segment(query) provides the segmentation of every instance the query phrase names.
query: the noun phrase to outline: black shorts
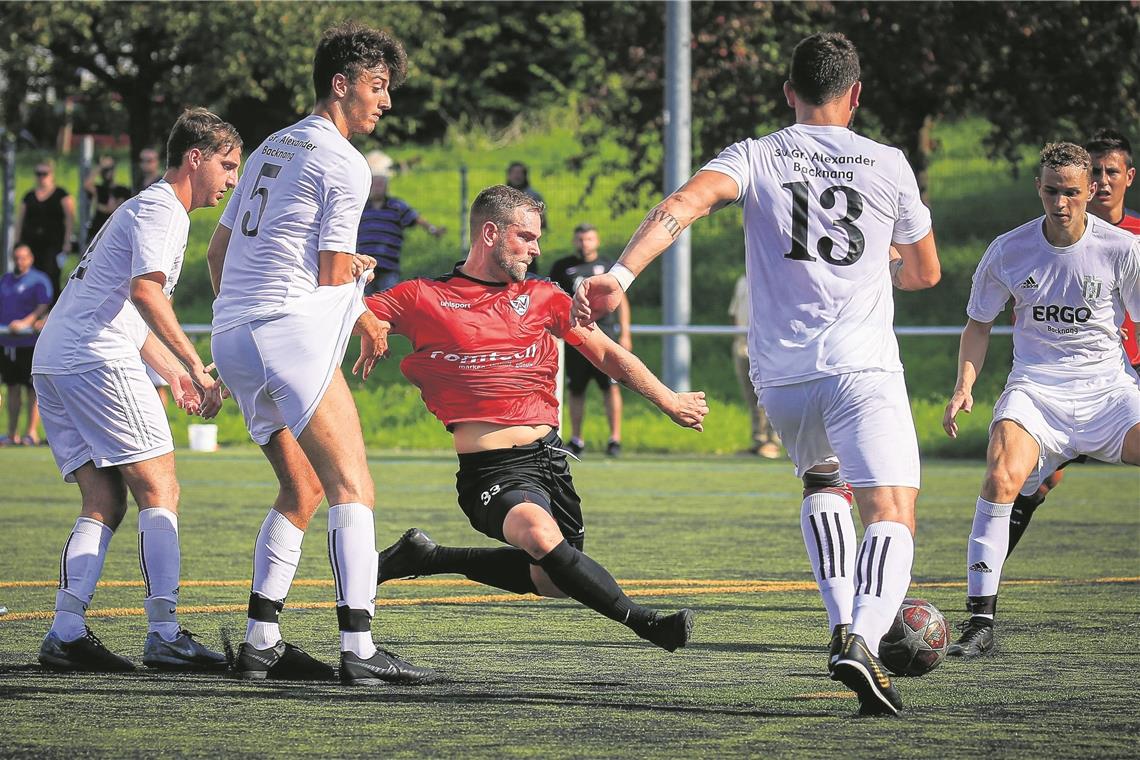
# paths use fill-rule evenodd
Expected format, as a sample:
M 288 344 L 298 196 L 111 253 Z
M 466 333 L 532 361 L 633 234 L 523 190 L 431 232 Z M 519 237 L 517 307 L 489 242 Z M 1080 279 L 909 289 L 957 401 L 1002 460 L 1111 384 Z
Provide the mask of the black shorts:
M 34 347 L 0 347 L 0 380 L 5 385 L 15 386 L 19 385 L 31 387 L 32 383 L 31 376 L 31 370 Z
M 568 542 L 581 551 L 584 545 L 584 528 L 580 499 L 574 488 L 563 444 L 556 432 L 552 431 L 540 440 L 527 445 L 459 455 L 459 469 L 456 474 L 457 501 L 474 528 L 485 535 L 506 543 L 502 528 L 507 514 L 513 507 L 525 502 L 537 504 L 551 514 Z
M 576 396 L 584 393 L 591 380 L 597 383 L 598 387 L 604 391 L 617 383 L 604 372 L 596 367 L 578 351 L 567 345 L 565 353 L 565 361 L 567 384 L 569 391 Z

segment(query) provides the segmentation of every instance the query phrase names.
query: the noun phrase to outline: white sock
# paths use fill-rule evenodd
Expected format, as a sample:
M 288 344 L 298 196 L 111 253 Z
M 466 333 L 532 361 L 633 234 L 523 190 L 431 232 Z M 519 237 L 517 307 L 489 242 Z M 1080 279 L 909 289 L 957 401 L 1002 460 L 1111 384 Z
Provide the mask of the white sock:
M 338 618 L 342 651 L 349 651 L 364 659 L 371 657 L 376 651 L 370 632 L 371 620 L 374 614 L 378 556 L 375 546 L 374 514 L 371 509 L 358 502 L 331 506 L 328 516 L 328 539 L 329 555 L 336 589 Z
M 283 603 L 287 596 L 299 562 L 304 531 L 296 527 L 283 515 L 272 508 L 263 522 L 256 540 L 254 552 L 254 570 L 251 591 L 268 600 Z M 265 649 L 276 645 L 281 639 L 279 623 L 251 619 L 247 621 L 246 642 L 256 649 Z
M 910 584 L 914 550 L 912 536 L 906 525 L 890 521 L 879 521 L 866 526 L 863 539 L 856 562 L 855 594 L 851 632 L 861 635 L 869 648 L 877 656 L 880 639 L 892 625 Z
M 967 553 L 967 593 L 969 597 L 996 596 L 1009 543 L 1009 517 L 1012 512 L 1013 503 L 997 504 L 978 497 Z M 993 613 L 973 613 L 978 616 L 993 619 Z
M 63 641 L 74 641 L 85 634 L 85 613 L 93 597 L 96 585 L 101 575 L 109 543 L 113 535 L 113 531 L 97 520 L 81 517 L 76 522 L 61 555 L 59 589 L 56 596 L 55 615 L 51 629 Z
M 851 502 L 837 491 L 825 490 L 811 494 L 803 500 L 801 511 L 801 529 L 806 549 L 828 616 L 830 630 L 837 625 L 851 623 L 854 595 L 854 574 L 856 547 L 855 529 L 851 514 Z
M 148 620 L 148 632 L 156 632 L 166 641 L 173 641 L 178 635 L 177 607 L 180 577 L 180 549 L 177 528 L 178 517 L 175 513 L 165 508 L 156 507 L 140 510 L 138 520 L 139 537 L 138 542 L 139 563 L 146 591 L 145 606 Z

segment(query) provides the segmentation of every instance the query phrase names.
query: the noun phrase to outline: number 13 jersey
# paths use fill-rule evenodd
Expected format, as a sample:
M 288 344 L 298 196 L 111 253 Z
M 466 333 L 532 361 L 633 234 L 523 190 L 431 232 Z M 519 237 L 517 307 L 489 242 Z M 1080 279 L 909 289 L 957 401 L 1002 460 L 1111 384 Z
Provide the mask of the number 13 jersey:
M 748 139 L 730 146 L 702 169 L 727 175 L 737 183 L 745 233 L 746 271 L 750 292 L 749 349 L 752 381 L 757 388 L 792 384 L 821 377 L 865 370 L 903 371 L 893 330 L 893 296 L 888 264 L 890 243 L 914 244 L 931 231 L 930 211 L 920 201 L 916 178 L 901 152 L 840 127 L 797 124 L 758 139 Z
M 358 227 L 372 179 L 365 159 L 327 118 L 311 115 L 297 123 L 268 137 L 252 154 L 220 222 L 232 231 L 227 249 L 220 292 L 214 303 L 213 331 L 217 333 L 252 321 L 279 318 L 297 306 L 296 301 L 317 291 L 320 250 L 355 253 Z

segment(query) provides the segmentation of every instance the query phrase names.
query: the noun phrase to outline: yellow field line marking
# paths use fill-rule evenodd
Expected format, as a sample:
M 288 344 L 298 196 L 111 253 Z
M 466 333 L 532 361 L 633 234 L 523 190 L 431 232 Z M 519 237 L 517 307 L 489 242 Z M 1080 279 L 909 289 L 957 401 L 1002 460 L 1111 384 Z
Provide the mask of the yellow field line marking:
M 631 579 L 618 581 L 625 587 L 654 586 L 663 584 L 694 586 L 703 586 L 750 585 L 758 582 L 773 583 L 797 583 L 801 582 L 774 581 L 707 579 Z M 484 585 L 464 578 L 417 578 L 387 581 L 388 584 L 426 587 L 479 586 Z M 183 580 L 180 587 L 247 587 L 251 584 L 248 578 L 241 580 Z M 0 588 L 53 588 L 58 586 L 58 581 L 0 581 Z M 144 585 L 142 580 L 113 580 L 99 582 L 98 588 L 140 588 Z M 331 579 L 295 579 L 291 585 L 309 587 L 330 587 L 334 584 Z
M 765 590 L 787 590 L 792 591 L 814 589 L 816 584 L 810 582 L 745 579 L 627 579 L 617 581 L 624 587 L 633 588 L 649 586 L 722 587 L 735 587 L 751 589 L 759 585 L 765 586 Z M 1123 576 L 1091 579 L 1012 579 L 1003 581 L 1003 585 L 1029 585 L 1033 586 L 1098 583 L 1140 583 L 1140 576 Z M 418 578 L 387 581 L 388 585 L 425 587 L 484 586 L 477 582 L 462 578 Z M 181 588 L 249 587 L 249 579 L 238 580 L 182 580 Z M 0 589 L 31 588 L 56 588 L 59 582 L 52 581 L 0 581 Z M 911 588 L 963 588 L 966 584 L 961 581 L 933 581 L 913 583 Z M 143 588 L 142 580 L 112 580 L 99 582 L 98 588 Z M 297 587 L 332 587 L 332 579 L 295 579 L 291 585 Z
M 656 587 L 631 588 L 635 585 L 627 582 L 630 596 L 657 596 L 808 591 L 817 589 L 815 583 L 786 581 L 701 581 L 701 583 L 722 585 L 690 585 L 692 581 L 639 581 L 644 584 L 657 583 Z M 407 599 L 376 599 L 376 607 L 401 607 L 437 604 L 482 604 L 541 600 L 537 595 L 488 594 Z M 1039 585 L 1086 585 L 1090 583 L 1140 583 L 1140 577 L 1111 577 L 1085 580 L 1010 580 L 1006 585 L 1030 586 Z M 246 611 L 246 604 L 180 606 L 179 611 L 185 614 L 202 613 L 233 613 Z M 0 618 L 0 623 L 49 619 L 54 616 L 53 610 L 10 613 Z M 145 615 L 144 608 L 123 608 L 92 609 L 88 614 L 93 617 L 124 617 Z M 335 602 L 298 602 L 288 604 L 288 609 L 316 610 L 335 608 Z M 912 588 L 946 588 L 965 587 L 964 583 L 935 582 L 912 584 Z M 324 581 L 311 581 L 299 585 L 326 585 Z M 474 585 L 468 580 L 461 585 Z M 224 582 L 229 586 L 238 582 Z

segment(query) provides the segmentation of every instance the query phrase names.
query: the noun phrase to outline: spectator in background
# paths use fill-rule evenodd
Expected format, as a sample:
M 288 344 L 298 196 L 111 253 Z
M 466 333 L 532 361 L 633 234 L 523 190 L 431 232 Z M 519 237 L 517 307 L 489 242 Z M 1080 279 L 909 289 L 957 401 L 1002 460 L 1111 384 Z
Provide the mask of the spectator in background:
M 508 165 L 506 172 L 506 185 L 525 194 L 533 200 L 539 203 L 545 203 L 542 195 L 530 185 L 528 167 L 524 163 L 516 161 Z M 540 215 L 542 232 L 547 232 L 547 217 L 544 209 Z M 528 273 L 537 274 L 537 260 L 533 260 L 528 267 Z
M 586 391 L 592 380 L 602 390 L 610 433 L 606 451 L 607 456 L 616 457 L 620 455 L 621 445 L 622 400 L 620 385 L 572 346 L 567 345 L 565 352 L 566 375 L 571 426 L 571 436 L 567 444 L 568 449 L 576 455 L 582 454 L 585 447 L 582 435 Z M 595 226 L 583 222 L 575 228 L 573 243 L 577 254 L 555 261 L 549 277 L 572 297 L 578 285 L 588 277 L 606 272 L 614 264 L 611 259 L 599 257 L 599 236 Z M 624 298 L 615 313 L 598 320 L 597 325 L 626 351 L 633 351 L 630 327 L 631 318 L 628 300 Z
M 438 239 L 447 231 L 445 227 L 435 225 L 424 218 L 404 201 L 388 195 L 388 175 L 370 155 L 369 163 L 373 173 L 370 195 L 360 221 L 356 252 L 376 258 L 375 278 L 366 288 L 366 294 L 381 292 L 400 282 L 400 262 L 404 240 L 404 230 L 416 224 Z
M 160 169 L 160 163 L 158 151 L 153 148 L 145 148 L 139 152 L 139 162 L 140 178 L 137 191 L 145 189 L 162 178 L 162 173 Z
M 61 271 L 58 255 L 70 253 L 75 217 L 74 199 L 65 190 L 55 185 L 54 164 L 49 158 L 37 163 L 35 168 L 36 184 L 24 197 L 17 215 L 14 239 L 30 248 L 33 258 L 33 267 L 46 276 L 52 285 L 51 296 L 53 301 L 59 296 Z
M 131 197 L 130 189 L 115 182 L 116 159 L 110 155 L 105 155 L 100 158 L 98 171 L 89 173 L 83 184 L 83 188 L 92 201 L 92 213 L 87 232 L 87 240 L 89 245 L 112 214 L 122 203 Z M 96 179 L 101 180 L 97 186 Z
M 747 452 L 769 459 L 774 459 L 780 457 L 780 439 L 769 423 L 765 410 L 760 406 L 750 373 L 750 365 L 746 335 L 737 335 L 734 339 L 733 347 L 734 365 L 743 398 L 751 413 L 751 434 L 752 444 Z M 747 327 L 749 323 L 749 291 L 745 274 L 736 281 L 734 293 L 728 310 L 736 326 Z
M 8 434 L 0 439 L 0 445 L 18 444 L 35 445 L 39 443 L 38 433 L 39 415 L 36 397 L 31 380 L 32 356 L 37 335 L 11 334 L 0 336 L 0 377 L 8 391 Z M 52 300 L 52 284 L 45 273 L 34 267 L 34 257 L 31 248 L 25 244 L 18 244 L 13 251 L 14 270 L 0 277 L 0 323 L 14 333 L 29 329 L 48 311 Z M 26 391 L 27 424 L 25 436 L 18 435 L 22 389 Z

